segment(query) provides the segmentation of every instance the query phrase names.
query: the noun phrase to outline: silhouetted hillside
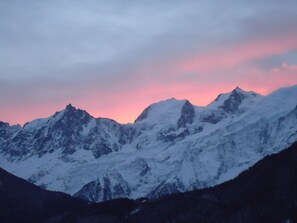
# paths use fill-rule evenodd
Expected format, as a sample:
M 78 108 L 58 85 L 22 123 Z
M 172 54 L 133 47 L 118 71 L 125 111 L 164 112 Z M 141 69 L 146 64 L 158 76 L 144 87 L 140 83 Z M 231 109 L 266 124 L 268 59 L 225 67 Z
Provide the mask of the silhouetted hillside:
M 54 216 L 56 221 L 64 216 L 68 212 L 82 207 L 86 203 L 80 200 L 75 199 L 70 196 L 63 193 L 57 192 L 53 192 L 47 191 L 36 186 L 26 181 L 11 174 L 0 168 L 0 222 L 3 223 L 14 222 L 12 223 L 22 222 L 20 223 L 29 222 L 40 222 L 45 219 L 49 219 Z

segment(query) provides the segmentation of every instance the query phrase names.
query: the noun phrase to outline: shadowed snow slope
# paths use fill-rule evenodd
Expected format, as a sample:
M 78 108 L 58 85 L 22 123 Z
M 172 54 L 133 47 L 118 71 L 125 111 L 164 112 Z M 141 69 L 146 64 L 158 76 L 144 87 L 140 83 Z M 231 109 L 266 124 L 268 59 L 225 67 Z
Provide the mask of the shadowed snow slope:
M 215 101 L 206 107 L 192 105 L 188 100 L 181 100 L 171 99 L 150 105 L 136 120 L 134 124 L 127 124 L 123 125 L 109 119 L 91 117 L 87 112 L 68 105 L 65 110 L 56 113 L 49 118 L 36 120 L 28 123 L 23 127 L 0 122 L 0 166 L 16 175 L 48 189 L 65 192 L 92 201 L 102 201 L 121 197 L 136 198 L 142 197 L 157 198 L 167 194 L 212 186 L 226 181 L 233 178 L 267 155 L 278 152 L 297 140 L 297 86 L 283 88 L 267 96 L 262 96 L 254 92 L 247 92 L 237 87 L 231 92 L 219 95 Z

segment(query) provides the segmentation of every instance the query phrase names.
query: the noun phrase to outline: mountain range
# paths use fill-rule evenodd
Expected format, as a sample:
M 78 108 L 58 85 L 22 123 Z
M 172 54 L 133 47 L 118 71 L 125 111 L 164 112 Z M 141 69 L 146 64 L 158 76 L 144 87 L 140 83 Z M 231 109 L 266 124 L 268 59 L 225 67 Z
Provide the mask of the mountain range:
M 207 106 L 195 106 L 187 100 L 181 100 L 171 99 L 150 105 L 142 112 L 133 124 L 120 124 L 113 120 L 105 118 L 95 118 L 83 110 L 77 109 L 70 104 L 64 109 L 47 118 L 34 120 L 22 126 L 0 122 L 0 166 L 13 174 L 49 190 L 64 192 L 89 201 L 96 202 L 126 197 L 132 199 L 143 198 L 156 199 L 169 194 L 204 188 L 220 184 L 235 177 L 243 171 L 268 155 L 278 152 L 287 147 L 297 140 L 297 86 L 282 88 L 266 96 L 262 96 L 254 92 L 245 91 L 237 87 L 233 91 L 219 95 L 214 101 Z
M 266 157 L 234 179 L 213 187 L 182 193 L 172 194 L 156 200 L 138 199 L 139 200 L 119 199 L 97 203 L 87 202 L 59 192 L 47 191 L 13 175 L 0 168 L 0 218 L 2 223 L 21 223 L 25 222 L 36 223 L 125 223 L 148 222 L 193 223 L 198 222 L 221 223 L 248 223 L 279 222 L 292 223 L 297 221 L 296 203 L 297 197 L 297 141 L 291 147 L 280 152 Z

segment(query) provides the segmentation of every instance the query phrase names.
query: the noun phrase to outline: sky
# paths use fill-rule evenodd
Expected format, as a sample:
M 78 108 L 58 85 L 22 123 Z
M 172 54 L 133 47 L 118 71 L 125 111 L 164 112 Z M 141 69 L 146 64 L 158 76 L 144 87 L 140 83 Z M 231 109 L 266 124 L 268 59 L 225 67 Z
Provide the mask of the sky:
M 0 0 L 0 120 L 14 124 L 22 124 L 37 118 L 47 117 L 60 110 L 70 103 L 76 107 L 86 110 L 94 117 L 109 117 L 121 123 L 133 122 L 148 105 L 168 98 L 187 99 L 194 105 L 208 105 L 219 93 L 228 92 L 238 86 L 245 90 L 252 90 L 265 95 L 279 88 L 297 84 L 297 0 L 233 0 L 215 0 L 211 1 L 193 0 L 128 0 L 122 1 L 80 0 Z

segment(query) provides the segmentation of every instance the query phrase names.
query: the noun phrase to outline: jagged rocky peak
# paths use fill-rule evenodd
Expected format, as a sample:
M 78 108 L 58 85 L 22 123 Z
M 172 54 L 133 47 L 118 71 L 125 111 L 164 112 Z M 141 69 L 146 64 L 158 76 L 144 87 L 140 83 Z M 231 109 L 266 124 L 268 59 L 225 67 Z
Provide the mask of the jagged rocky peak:
M 65 108 L 65 112 L 73 112 L 73 111 L 77 110 L 70 102 Z
M 23 128 L 30 131 L 34 131 L 45 127 L 54 126 L 60 125 L 59 123 L 63 124 L 66 127 L 70 125 L 70 126 L 74 126 L 74 124 L 79 122 L 83 124 L 87 123 L 90 119 L 91 117 L 86 111 L 79 109 L 76 108 L 70 104 L 69 104 L 64 108 L 66 109 L 57 112 L 53 115 L 47 118 L 44 118 L 36 119 L 30 122 L 25 123 Z
M 65 122 L 71 122 L 77 120 L 78 120 L 82 121 L 82 125 L 83 124 L 89 121 L 91 117 L 85 110 L 78 109 L 73 106 L 72 104 L 68 104 L 65 109 L 61 111 L 54 114 L 53 118 L 57 121 L 59 120 Z
M 64 110 L 57 112 L 52 116 L 42 119 L 37 119 L 25 124 L 23 133 L 26 137 L 27 140 L 23 140 L 24 137 L 20 138 L 20 145 L 27 147 L 29 146 L 22 142 L 23 141 L 29 143 L 32 149 L 31 153 L 41 156 L 54 151 L 61 148 L 63 154 L 72 154 L 78 149 L 83 147 L 82 144 L 87 144 L 81 140 L 81 133 L 86 125 L 89 123 L 92 118 L 85 110 L 77 109 L 69 103 Z
M 64 114 L 73 114 L 77 112 L 83 113 L 81 112 L 87 113 L 86 111 L 79 109 L 75 108 L 71 103 L 69 104 L 68 104 L 64 110 L 61 112 L 64 112 Z

